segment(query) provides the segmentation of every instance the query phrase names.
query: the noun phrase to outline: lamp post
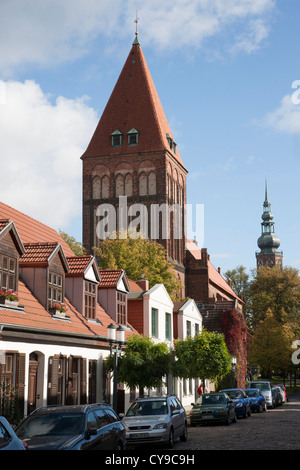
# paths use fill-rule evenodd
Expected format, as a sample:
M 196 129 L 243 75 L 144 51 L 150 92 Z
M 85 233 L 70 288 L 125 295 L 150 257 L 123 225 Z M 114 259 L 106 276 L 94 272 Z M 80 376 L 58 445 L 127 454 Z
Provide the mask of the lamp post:
M 231 360 L 232 366 L 233 382 L 233 388 L 235 388 L 235 374 L 236 364 L 237 360 L 235 356 L 232 356 L 232 362 Z
M 122 347 L 125 341 L 125 328 L 121 326 L 117 327 L 111 323 L 108 327 L 108 339 L 110 346 L 110 357 L 114 357 L 114 372 L 113 395 L 113 408 L 117 413 L 117 394 L 118 372 L 118 355 L 122 352 Z

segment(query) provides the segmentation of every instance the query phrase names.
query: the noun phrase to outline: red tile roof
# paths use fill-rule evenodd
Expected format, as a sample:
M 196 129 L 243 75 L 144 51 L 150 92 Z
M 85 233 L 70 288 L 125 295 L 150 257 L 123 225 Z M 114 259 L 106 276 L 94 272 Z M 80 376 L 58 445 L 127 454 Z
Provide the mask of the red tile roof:
M 143 292 L 143 289 L 134 281 L 130 279 L 128 279 L 129 286 L 130 290 L 130 292 L 135 292 L 139 291 Z
M 48 263 L 48 259 L 56 248 L 58 245 L 57 241 L 52 243 L 28 243 L 24 245 L 26 251 L 20 258 L 20 264 L 30 263 L 34 263 L 43 264 Z
M 36 242 L 57 242 L 61 244 L 63 248 L 64 252 L 66 256 L 74 256 L 73 252 L 69 246 L 61 236 L 53 229 L 44 224 L 1 202 L 0 203 L 0 219 L 6 219 L 13 220 L 23 244 L 27 243 Z
M 124 271 L 121 269 L 116 269 L 114 270 L 100 270 L 101 281 L 99 285 L 100 288 L 115 287 L 121 276 Z
M 115 155 L 120 154 L 131 154 L 136 152 L 169 151 L 178 163 L 184 168 L 181 158 L 177 149 L 176 153 L 170 149 L 167 134 L 173 139 L 171 131 L 140 45 L 134 43 L 96 129 L 87 149 L 81 158 Z M 111 147 L 111 134 L 117 129 L 123 134 L 122 147 Z M 133 128 L 137 129 L 139 136 L 137 145 L 133 146 L 128 145 L 127 134 Z
M 79 256 L 67 257 L 67 260 L 70 268 L 69 275 L 83 274 L 93 259 L 93 255 L 87 255 L 85 256 Z
M 84 318 L 66 298 L 65 303 L 67 307 L 66 315 L 71 319 L 65 320 L 54 319 L 44 308 L 33 295 L 23 282 L 19 281 L 18 286 L 19 302 L 19 306 L 23 306 L 25 310 L 17 309 L 10 309 L 0 308 L 0 324 L 10 326 L 21 327 L 30 329 L 30 331 L 46 331 L 54 333 L 60 333 L 82 335 L 93 337 L 98 336 L 105 338 L 107 337 L 107 326 L 111 323 L 115 323 L 111 318 L 99 304 L 97 304 L 97 316 L 98 322 L 91 322 Z M 135 330 L 126 330 L 125 334 L 125 338 L 131 335 Z

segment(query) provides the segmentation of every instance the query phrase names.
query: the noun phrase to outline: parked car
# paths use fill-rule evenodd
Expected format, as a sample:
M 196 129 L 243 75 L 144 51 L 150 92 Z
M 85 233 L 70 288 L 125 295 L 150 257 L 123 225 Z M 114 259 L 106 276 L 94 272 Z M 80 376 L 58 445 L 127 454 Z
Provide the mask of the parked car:
M 106 404 L 92 404 L 88 405 L 65 406 L 63 405 L 45 406 L 34 411 L 16 428 L 16 433 L 20 439 L 24 440 L 30 450 L 123 450 L 126 446 L 125 430 L 123 425 L 116 414 L 110 406 Z
M 288 400 L 287 392 L 286 387 L 282 384 L 277 384 L 273 386 L 277 386 L 281 388 L 282 392 L 283 399 L 283 403 L 287 402 Z
M 275 406 L 275 397 L 273 392 L 272 391 L 272 386 L 271 382 L 267 381 L 252 381 L 248 384 L 247 388 L 255 388 L 260 390 L 261 392 L 265 397 L 268 409 L 269 408 L 274 408 Z
M 26 444 L 19 439 L 11 426 L 5 417 L 1 416 L 0 417 L 0 450 L 26 450 L 28 449 Z
M 205 424 L 212 423 L 220 423 L 229 424 L 237 421 L 235 407 L 232 401 L 226 393 L 209 393 L 203 394 L 198 398 L 197 397 L 196 403 L 192 403 L 192 408 L 190 412 L 190 425 L 192 426 Z
M 264 396 L 260 391 L 259 389 L 253 389 L 245 389 L 245 392 L 249 399 L 250 403 L 251 411 L 253 411 L 262 412 L 267 410 L 266 400 Z
M 167 443 L 170 448 L 174 447 L 174 442 L 178 437 L 183 441 L 187 441 L 187 419 L 185 410 L 178 398 L 174 394 L 161 397 L 149 397 L 137 398 L 132 404 L 125 415 L 122 420 L 126 430 L 126 439 L 128 445 L 136 445 L 153 442 L 158 443 Z
M 251 415 L 251 411 L 250 402 L 248 397 L 243 389 L 225 389 L 227 390 L 222 390 L 220 391 L 226 393 L 233 402 L 237 416 L 242 416 L 246 418 Z
M 281 405 L 282 405 L 283 401 L 283 393 L 280 387 L 274 386 L 272 388 L 272 393 L 274 394 L 275 398 L 275 406 L 277 407 Z

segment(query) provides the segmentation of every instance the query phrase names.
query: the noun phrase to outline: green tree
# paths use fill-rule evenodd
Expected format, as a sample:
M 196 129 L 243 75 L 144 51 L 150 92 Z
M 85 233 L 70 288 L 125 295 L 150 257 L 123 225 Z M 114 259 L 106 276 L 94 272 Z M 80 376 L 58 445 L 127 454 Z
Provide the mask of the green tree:
M 170 369 L 171 359 L 170 351 L 165 343 L 154 343 L 149 337 L 137 335 L 133 335 L 126 341 L 126 348 L 123 355 L 119 358 L 118 365 L 118 382 L 126 384 L 130 389 L 139 388 L 141 395 L 144 388 L 149 388 L 153 387 L 157 388 L 161 387 L 162 383 L 163 377 L 167 375 Z M 109 370 L 113 371 L 113 358 L 106 359 L 106 365 Z
M 94 247 L 95 252 L 100 261 L 101 269 L 124 269 L 128 277 L 137 282 L 143 274 L 149 281 L 150 288 L 158 283 L 164 284 L 168 292 L 173 299 L 177 298 L 180 287 L 180 283 L 177 278 L 173 265 L 167 260 L 166 251 L 161 244 L 139 237 L 135 238 L 128 235 L 120 239 L 120 234 L 116 234 L 116 239 L 109 238 L 100 242 L 98 247 Z
M 62 238 L 64 239 L 76 256 L 81 256 L 86 254 L 86 251 L 81 242 L 76 241 L 75 237 L 71 236 L 64 232 L 59 229 L 59 233 Z
M 231 368 L 231 357 L 226 346 L 224 336 L 218 333 L 204 330 L 193 338 L 189 337 L 183 340 L 177 340 L 175 344 L 175 353 L 176 359 L 173 365 L 173 374 L 178 377 L 187 378 L 201 378 L 203 382 L 207 379 L 217 382 L 229 372 Z
M 269 308 L 264 318 L 264 319 L 260 321 L 253 333 L 253 337 L 248 344 L 248 364 L 253 365 L 257 365 L 262 369 L 262 373 L 271 379 L 272 373 L 275 371 L 287 372 L 291 365 L 293 333 L 288 323 L 282 325 L 276 318 Z
M 231 283 L 231 287 L 237 296 L 243 300 L 244 304 L 243 309 L 243 313 L 245 317 L 246 321 L 248 321 L 249 312 L 250 304 L 250 276 L 247 274 L 245 266 L 239 265 L 235 269 L 226 271 L 224 274 L 225 279 Z
M 258 270 L 250 286 L 251 306 L 251 326 L 253 330 L 257 327 L 260 321 L 263 321 L 269 308 L 278 322 L 282 324 L 288 323 L 293 326 L 294 330 L 299 333 L 300 315 L 299 304 L 300 306 L 300 281 L 299 272 L 295 268 L 274 266 L 275 267 L 263 267 Z

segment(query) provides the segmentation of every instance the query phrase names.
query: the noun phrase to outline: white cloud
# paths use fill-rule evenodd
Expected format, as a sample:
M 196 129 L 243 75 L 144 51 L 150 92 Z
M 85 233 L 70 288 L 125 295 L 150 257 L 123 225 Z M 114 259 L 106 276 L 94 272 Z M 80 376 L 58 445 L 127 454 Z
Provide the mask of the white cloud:
M 291 95 L 287 95 L 283 98 L 279 107 L 275 110 L 269 113 L 265 116 L 263 120 L 263 124 L 276 130 L 287 133 L 294 134 L 300 134 L 300 105 L 296 97 L 296 91 Z
M 37 219 L 55 228 L 66 226 L 75 217 L 81 214 L 81 175 L 82 169 L 80 157 L 84 151 L 96 126 L 98 119 L 94 110 L 88 106 L 84 97 L 74 100 L 69 100 L 63 97 L 58 97 L 53 105 L 35 81 L 27 81 L 23 83 L 12 81 L 0 82 L 0 88 L 5 90 L 5 100 L 0 106 L 0 161 L 1 173 L 0 200 Z
M 16 0 L 0 1 L 0 69 L 3 74 L 13 73 L 15 68 L 23 65 L 36 64 L 47 66 L 66 61 L 71 61 L 87 53 L 91 42 L 99 35 L 103 37 L 113 37 L 115 42 L 119 39 L 134 34 L 134 18 L 137 10 L 140 20 L 139 29 L 143 44 L 150 44 L 157 48 L 169 48 L 176 49 L 186 46 L 201 47 L 204 41 L 226 30 L 230 37 L 231 47 L 237 51 L 251 52 L 257 49 L 268 33 L 269 13 L 274 10 L 276 0 L 163 0 L 153 0 L 146 2 L 142 0 Z

